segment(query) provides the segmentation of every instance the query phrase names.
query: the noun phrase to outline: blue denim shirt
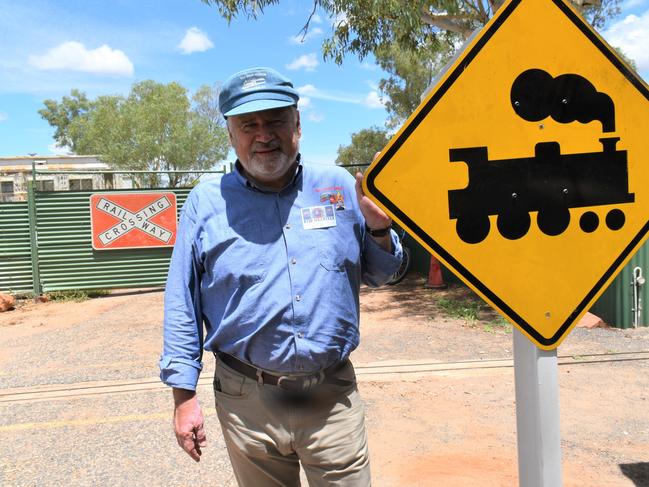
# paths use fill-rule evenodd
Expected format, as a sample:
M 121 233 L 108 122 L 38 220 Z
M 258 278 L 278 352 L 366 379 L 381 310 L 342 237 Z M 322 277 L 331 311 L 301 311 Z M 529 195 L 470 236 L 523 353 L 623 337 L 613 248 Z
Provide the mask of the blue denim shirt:
M 354 178 L 344 169 L 334 166 L 300 165 L 292 182 L 278 193 L 257 189 L 238 171 L 202 183 L 193 189 L 183 207 L 165 291 L 164 344 L 160 364 L 162 382 L 173 387 L 195 390 L 202 364 L 202 350 L 225 352 L 263 369 L 278 372 L 314 372 L 349 356 L 359 343 L 359 289 L 361 281 L 371 286 L 382 285 L 400 265 L 402 250 L 396 235 L 392 232 L 392 253 L 386 252 L 364 231 L 364 221 L 356 199 Z M 328 215 L 335 214 L 335 226 L 312 228 L 303 219 L 303 208 L 307 217 L 327 206 Z

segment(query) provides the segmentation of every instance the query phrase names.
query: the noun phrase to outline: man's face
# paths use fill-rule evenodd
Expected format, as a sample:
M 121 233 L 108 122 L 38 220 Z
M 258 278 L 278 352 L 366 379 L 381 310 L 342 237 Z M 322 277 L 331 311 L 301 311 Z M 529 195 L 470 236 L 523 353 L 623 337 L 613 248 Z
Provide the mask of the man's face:
M 280 190 L 289 182 L 299 149 L 299 139 L 301 135 L 299 112 L 293 107 L 285 107 L 229 117 L 227 123 L 230 140 L 239 160 L 247 174 L 251 179 L 265 186 Z

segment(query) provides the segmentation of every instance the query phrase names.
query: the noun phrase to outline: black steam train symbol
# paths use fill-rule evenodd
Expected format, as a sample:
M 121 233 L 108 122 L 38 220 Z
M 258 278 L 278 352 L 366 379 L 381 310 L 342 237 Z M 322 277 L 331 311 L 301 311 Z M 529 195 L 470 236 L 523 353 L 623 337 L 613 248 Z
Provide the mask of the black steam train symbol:
M 497 228 L 503 237 L 514 240 L 523 237 L 529 230 L 531 223 L 530 212 L 537 212 L 537 225 L 542 232 L 551 236 L 559 235 L 567 229 L 571 218 L 570 209 L 606 205 L 617 205 L 634 202 L 634 194 L 628 192 L 627 152 L 615 149 L 620 137 L 603 137 L 599 139 L 602 146 L 602 152 L 561 154 L 559 142 L 540 142 L 535 145 L 534 156 L 514 159 L 488 160 L 488 147 L 450 148 L 450 162 L 465 162 L 468 166 L 469 182 L 467 188 L 450 190 L 448 194 L 450 220 L 457 219 L 456 228 L 458 235 L 464 242 L 474 244 L 483 241 L 490 232 L 490 215 L 496 216 Z M 531 69 L 520 74 L 513 83 L 510 95 L 514 111 L 524 120 L 538 122 L 550 116 L 559 123 L 601 121 L 604 133 L 615 131 L 614 104 L 608 95 L 598 92 L 588 80 L 576 74 L 565 74 L 554 78 L 546 72 L 538 69 Z M 612 230 L 621 229 L 625 222 L 624 211 L 614 207 L 605 216 L 606 226 Z M 582 231 L 591 233 L 599 226 L 599 214 L 589 210 L 581 215 L 579 222 Z

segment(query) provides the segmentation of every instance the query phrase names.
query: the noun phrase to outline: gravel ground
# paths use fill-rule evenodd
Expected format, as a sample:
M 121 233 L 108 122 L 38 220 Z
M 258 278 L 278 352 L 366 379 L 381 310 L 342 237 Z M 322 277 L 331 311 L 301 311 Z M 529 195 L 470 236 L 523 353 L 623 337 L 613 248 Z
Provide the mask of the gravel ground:
M 216 421 L 210 387 L 198 389 L 207 419 L 209 447 L 200 465 L 194 464 L 177 446 L 171 430 L 171 396 L 166 389 L 20 402 L 1 402 L 3 390 L 61 384 L 91 384 L 95 381 L 156 380 L 161 336 L 162 292 L 130 292 L 79 303 L 25 303 L 16 311 L 0 314 L 0 439 L 6 447 L 0 450 L 0 486 L 124 486 L 149 485 L 180 486 L 206 483 L 227 487 L 235 485 Z M 433 373 L 389 379 L 364 379 L 359 385 L 366 404 L 375 485 L 380 487 L 425 486 L 508 486 L 517 485 L 514 381 L 512 368 Z M 632 362 L 575 363 L 559 366 L 564 486 L 649 486 L 649 359 Z M 438 298 L 468 299 L 464 288 L 435 291 L 423 288 L 423 280 L 412 276 L 398 286 L 362 291 L 362 344 L 352 357 L 356 365 L 415 361 L 448 362 L 512 357 L 512 331 L 486 309 L 474 321 L 443 315 Z M 582 359 L 585 355 L 649 351 L 649 329 L 576 328 L 558 349 L 558 356 Z M 207 356 L 204 376 L 210 376 L 214 362 Z

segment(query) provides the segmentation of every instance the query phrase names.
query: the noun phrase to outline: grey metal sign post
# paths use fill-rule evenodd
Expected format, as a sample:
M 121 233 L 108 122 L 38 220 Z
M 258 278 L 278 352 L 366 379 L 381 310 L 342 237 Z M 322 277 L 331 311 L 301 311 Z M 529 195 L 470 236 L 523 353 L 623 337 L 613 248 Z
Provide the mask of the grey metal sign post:
M 513 334 L 516 401 L 516 406 L 519 482 L 520 487 L 558 487 L 562 486 L 558 369 L 557 353 L 556 349 L 549 351 L 541 350 L 518 330 L 514 327 Z

